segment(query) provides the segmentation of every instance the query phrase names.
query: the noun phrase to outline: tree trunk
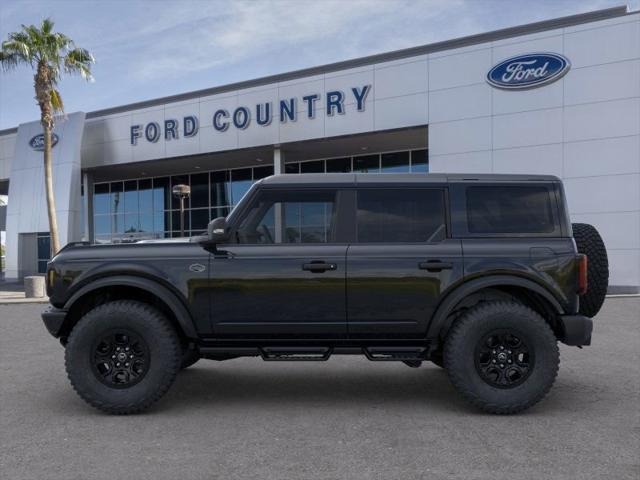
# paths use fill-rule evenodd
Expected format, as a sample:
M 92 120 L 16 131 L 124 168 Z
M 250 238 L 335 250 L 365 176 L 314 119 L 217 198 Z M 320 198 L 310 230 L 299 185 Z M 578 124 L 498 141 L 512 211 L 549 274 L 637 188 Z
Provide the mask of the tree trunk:
M 53 257 L 60 249 L 60 243 L 58 233 L 57 219 L 53 187 L 52 168 L 52 128 L 48 125 L 44 125 L 44 141 L 45 145 L 44 154 L 44 163 L 45 183 L 47 203 L 47 208 L 50 231 L 51 256 Z
M 50 69 L 44 61 L 38 63 L 37 71 L 34 77 L 34 85 L 36 96 L 41 112 L 41 121 L 44 131 L 44 167 L 45 185 L 50 236 L 51 258 L 60 250 L 60 244 L 58 232 L 57 219 L 53 186 L 52 163 L 52 134 L 54 122 L 54 115 L 53 106 L 51 101 L 52 81 L 52 75 Z

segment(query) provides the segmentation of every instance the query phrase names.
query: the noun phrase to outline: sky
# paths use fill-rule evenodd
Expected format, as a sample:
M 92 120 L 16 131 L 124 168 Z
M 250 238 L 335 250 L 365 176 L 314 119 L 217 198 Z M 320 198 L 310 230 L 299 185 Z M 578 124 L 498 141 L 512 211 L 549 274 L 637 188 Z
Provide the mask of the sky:
M 53 18 L 57 30 L 73 38 L 78 46 L 88 49 L 97 58 L 93 70 L 95 81 L 89 84 L 78 77 L 66 77 L 59 87 L 67 112 L 91 111 L 325 64 L 583 12 L 625 4 L 624 0 L 260 0 L 253 1 L 179 0 L 51 0 L 47 1 L 1 0 L 0 5 L 0 40 L 5 41 L 9 32 L 18 30 L 21 24 L 37 24 L 46 16 Z M 33 74 L 28 67 L 9 72 L 0 71 L 0 130 L 38 119 L 39 112 L 33 96 Z M 628 4 L 632 10 L 640 9 L 640 0 L 631 0 Z

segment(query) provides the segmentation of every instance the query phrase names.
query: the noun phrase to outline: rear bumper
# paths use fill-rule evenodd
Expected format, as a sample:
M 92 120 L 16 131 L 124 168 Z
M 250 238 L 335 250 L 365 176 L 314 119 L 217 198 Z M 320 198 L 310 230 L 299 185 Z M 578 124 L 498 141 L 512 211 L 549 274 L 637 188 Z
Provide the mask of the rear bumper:
M 559 339 L 564 343 L 571 346 L 585 346 L 591 344 L 591 338 L 593 327 L 593 323 L 592 319 L 581 315 L 565 315 L 560 317 L 560 321 L 562 329 L 562 337 Z
M 50 307 L 42 313 L 42 318 L 45 325 L 47 329 L 51 335 L 57 338 L 59 337 L 67 314 L 67 310 L 58 309 L 54 307 Z

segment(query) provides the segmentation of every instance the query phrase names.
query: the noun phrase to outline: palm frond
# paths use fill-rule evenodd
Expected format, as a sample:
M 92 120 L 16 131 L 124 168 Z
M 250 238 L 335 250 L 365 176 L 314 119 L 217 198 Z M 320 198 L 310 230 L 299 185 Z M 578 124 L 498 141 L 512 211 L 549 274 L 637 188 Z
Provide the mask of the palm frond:
M 48 18 L 43 19 L 40 30 L 46 35 L 48 35 L 52 32 L 54 25 L 53 21 L 50 17 L 46 17 Z
M 91 74 L 91 64 L 95 63 L 95 60 L 88 50 L 81 48 L 75 48 L 67 53 L 64 60 L 64 67 L 66 72 L 71 73 L 77 73 L 90 82 L 93 78 Z
M 62 99 L 60 94 L 58 90 L 52 88 L 51 93 L 51 102 L 53 109 L 54 113 L 63 113 L 64 111 L 64 107 Z
M 17 67 L 22 59 L 20 56 L 13 53 L 6 52 L 4 51 L 0 51 L 0 65 L 2 65 L 3 70 L 8 71 L 13 69 Z
M 20 38 L 16 39 L 10 39 L 2 43 L 2 51 L 8 54 L 15 55 L 26 62 L 31 63 L 32 59 L 32 51 L 30 46 L 28 42 L 23 41 L 23 39 Z

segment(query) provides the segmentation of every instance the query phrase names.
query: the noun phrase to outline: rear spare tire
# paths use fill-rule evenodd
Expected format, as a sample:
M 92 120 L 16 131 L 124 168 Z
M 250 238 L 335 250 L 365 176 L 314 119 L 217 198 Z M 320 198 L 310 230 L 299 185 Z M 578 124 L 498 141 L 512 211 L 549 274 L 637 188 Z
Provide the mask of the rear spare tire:
M 596 228 L 590 224 L 578 223 L 572 224 L 574 238 L 578 252 L 587 256 L 587 272 L 588 288 L 585 294 L 580 296 L 580 302 L 579 313 L 588 317 L 594 317 L 600 310 L 604 302 L 608 287 L 609 276 L 608 259 L 606 248 L 603 241 Z

